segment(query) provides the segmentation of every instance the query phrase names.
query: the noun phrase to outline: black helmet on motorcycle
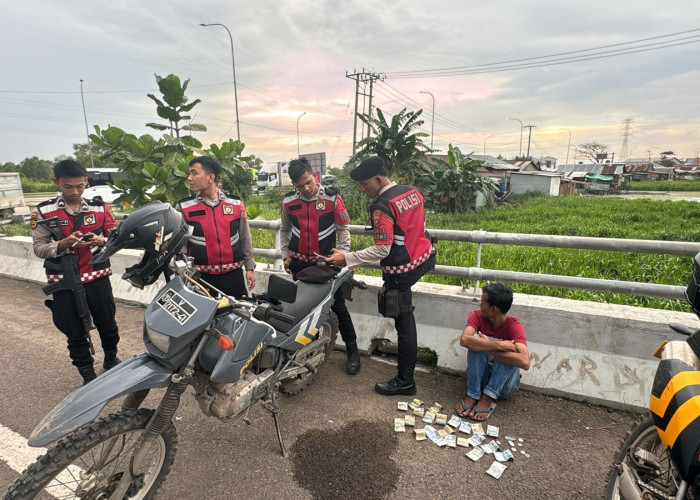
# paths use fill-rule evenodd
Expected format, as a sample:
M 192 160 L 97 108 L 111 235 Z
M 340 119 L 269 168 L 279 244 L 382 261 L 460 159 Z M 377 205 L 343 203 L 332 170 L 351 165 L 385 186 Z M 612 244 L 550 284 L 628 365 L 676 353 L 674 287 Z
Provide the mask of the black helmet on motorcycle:
M 128 268 L 121 278 L 129 281 L 132 285 L 140 289 L 155 282 L 159 275 L 166 267 L 171 259 L 183 246 L 187 241 L 189 234 L 189 229 L 182 214 L 169 205 L 159 201 L 155 201 L 142 206 L 127 217 L 115 230 L 110 233 L 107 243 L 101 252 L 95 255 L 90 262 L 94 264 L 103 262 L 119 250 L 127 248 L 144 248 L 145 252 L 141 260 L 137 265 Z

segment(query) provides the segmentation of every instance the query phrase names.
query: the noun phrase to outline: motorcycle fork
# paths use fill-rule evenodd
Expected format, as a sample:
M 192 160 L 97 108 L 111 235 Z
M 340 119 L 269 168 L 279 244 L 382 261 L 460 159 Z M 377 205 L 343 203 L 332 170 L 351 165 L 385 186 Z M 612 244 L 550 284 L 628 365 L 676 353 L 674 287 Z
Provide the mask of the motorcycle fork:
M 182 373 L 174 373 L 171 377 L 171 382 L 158 407 L 135 444 L 136 451 L 131 458 L 128 471 L 124 472 L 114 493 L 110 496 L 110 500 L 119 500 L 123 499 L 132 483 L 139 476 L 137 472 L 150 449 L 156 438 L 161 435 L 170 423 L 180 403 L 181 397 L 188 385 L 194 372 L 195 363 L 207 339 L 208 335 L 205 331 Z M 147 395 L 147 391 L 139 391 L 126 400 L 123 404 L 131 406 L 135 403 L 139 405 Z M 109 448 L 113 448 L 113 443 Z

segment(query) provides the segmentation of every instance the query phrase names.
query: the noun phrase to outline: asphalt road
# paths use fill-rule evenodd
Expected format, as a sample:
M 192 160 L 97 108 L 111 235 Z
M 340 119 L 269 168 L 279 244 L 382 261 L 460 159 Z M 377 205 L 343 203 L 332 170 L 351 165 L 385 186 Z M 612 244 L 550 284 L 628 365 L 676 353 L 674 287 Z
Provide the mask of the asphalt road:
M 258 405 L 251 413 L 252 426 L 240 421 L 226 423 L 202 415 L 189 389 L 175 419 L 181 442 L 174 466 L 157 499 L 282 498 L 288 499 L 355 498 L 585 499 L 602 497 L 607 471 L 620 442 L 634 421 L 634 415 L 521 390 L 513 400 L 499 403 L 488 423 L 499 427 L 501 443 L 505 434 L 524 439 L 499 481 L 485 474 L 493 459 L 487 455 L 475 463 L 465 457 L 466 448 L 440 449 L 429 441 L 415 442 L 411 433 L 394 433 L 393 418 L 404 413 L 396 411 L 396 403 L 407 398 L 379 396 L 373 392 L 374 382 L 392 377 L 396 369 L 387 363 L 363 357 L 362 373 L 351 378 L 344 374 L 344 352 L 335 352 L 312 385 L 296 397 L 280 396 L 282 430 L 291 455 L 287 460 L 280 455 L 272 420 Z M 2 327 L 0 346 L 3 388 L 0 392 L 0 425 L 26 438 L 39 420 L 80 383 L 77 371 L 70 365 L 63 336 L 54 328 L 39 285 L 0 277 L 0 296 Z M 418 397 L 428 403 L 440 402 L 449 411 L 464 393 L 464 379 L 425 372 L 417 374 Z M 141 352 L 142 308 L 119 304 L 117 318 L 122 338 L 121 353 L 125 355 Z M 0 493 L 20 475 L 6 462 L 12 443 L 0 440 Z M 524 449 L 531 457 L 526 459 L 519 451 Z M 145 405 L 156 404 L 149 398 Z

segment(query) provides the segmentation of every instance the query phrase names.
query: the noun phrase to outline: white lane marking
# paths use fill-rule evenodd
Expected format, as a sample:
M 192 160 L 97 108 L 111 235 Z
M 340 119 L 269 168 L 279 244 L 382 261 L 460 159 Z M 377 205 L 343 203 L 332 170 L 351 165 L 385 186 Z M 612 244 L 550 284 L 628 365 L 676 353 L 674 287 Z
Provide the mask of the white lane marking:
M 46 448 L 39 447 L 35 448 L 27 445 L 27 441 L 23 436 L 0 424 L 0 459 L 8 464 L 8 466 L 20 474 L 30 465 L 36 461 L 39 456 L 46 453 Z M 53 490 L 46 492 L 57 498 L 69 496 L 73 496 L 73 491 L 62 485 L 74 482 L 79 477 L 83 470 L 72 464 L 45 488 Z
M 4 461 L 14 470 L 19 473 L 23 472 L 31 463 L 35 462 L 38 456 L 42 455 L 48 451 L 44 448 L 35 448 L 27 446 L 27 441 L 23 436 L 0 424 L 0 443 L 3 443 L 0 447 L 0 460 Z

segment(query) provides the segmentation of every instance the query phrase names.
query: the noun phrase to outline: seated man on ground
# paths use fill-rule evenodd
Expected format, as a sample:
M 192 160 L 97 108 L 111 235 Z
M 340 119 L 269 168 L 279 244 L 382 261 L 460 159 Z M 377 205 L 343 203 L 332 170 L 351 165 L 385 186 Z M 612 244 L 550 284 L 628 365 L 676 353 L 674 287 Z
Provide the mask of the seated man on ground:
M 495 400 L 505 400 L 514 396 L 520 386 L 520 369 L 528 370 L 530 364 L 524 329 L 521 323 L 514 317 L 507 315 L 513 300 L 513 292 L 508 286 L 498 283 L 492 283 L 484 287 L 479 309 L 469 314 L 467 325 L 461 334 L 460 345 L 468 349 L 467 362 L 467 396 L 456 405 L 455 409 L 460 416 L 482 421 L 487 419 L 495 407 Z

